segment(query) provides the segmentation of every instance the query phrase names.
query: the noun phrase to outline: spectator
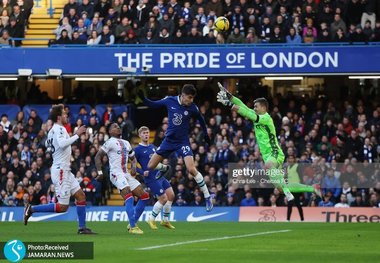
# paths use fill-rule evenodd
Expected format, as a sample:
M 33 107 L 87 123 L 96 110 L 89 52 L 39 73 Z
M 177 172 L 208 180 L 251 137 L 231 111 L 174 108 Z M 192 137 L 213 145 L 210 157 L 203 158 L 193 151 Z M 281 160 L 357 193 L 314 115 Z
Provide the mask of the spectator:
M 334 175 L 334 170 L 331 168 L 329 168 L 328 167 L 326 176 L 323 179 L 321 187 L 322 187 L 324 193 L 330 192 L 334 195 L 331 197 L 335 200 L 337 200 L 341 193 L 341 185 L 339 181 Z
M 273 30 L 273 33 L 271 37 L 270 38 L 269 42 L 272 43 L 285 43 L 285 39 L 282 32 L 281 33 L 281 28 L 279 26 L 275 26 Z
M 0 18 L 1 22 L 1 25 L 4 29 L 9 23 L 9 18 L 10 20 L 9 14 L 10 14 L 7 9 L 3 9 L 0 14 L 1 14 Z M 0 32 L 1 34 L 1 30 Z
M 342 28 L 339 28 L 336 32 L 334 38 L 333 36 L 333 41 L 336 42 L 348 42 L 348 39 L 346 37 L 344 32 Z
M 13 38 L 23 38 L 24 36 L 24 27 L 21 25 L 17 24 L 17 23 L 16 19 L 12 17 L 13 18 L 9 19 L 9 25 L 5 27 L 4 31 L 5 30 L 8 31 L 10 37 Z M 11 45 L 17 47 L 21 46 L 21 40 L 12 40 L 13 44 Z
M 340 14 L 336 13 L 334 17 L 334 19 L 333 24 L 332 22 L 330 27 L 331 33 L 332 37 L 333 36 L 337 33 L 338 29 L 341 29 L 345 35 L 347 31 L 346 23 L 341 19 L 341 18 Z
M 167 28 L 166 27 L 162 27 L 160 32 L 158 40 L 158 44 L 171 44 L 172 42 L 170 34 Z
M 259 43 L 259 39 L 257 35 L 256 36 L 256 32 L 255 28 L 251 27 L 250 27 L 247 32 L 247 37 L 246 35 L 245 41 L 246 43 L 250 43 L 254 44 L 255 43 Z
M 10 121 L 8 119 L 8 115 L 6 114 L 2 114 L 1 117 L 0 125 L 2 126 L 4 131 L 7 133 L 12 129 L 12 127 Z
M 2 33 L 1 37 L 0 38 L 0 45 L 10 45 L 10 38 L 9 34 L 7 30 L 3 30 Z
M 99 20 L 98 14 L 97 13 L 95 17 L 95 14 L 94 16 L 91 23 L 87 28 L 87 35 L 91 36 L 92 35 L 92 31 L 96 31 L 99 36 L 102 32 L 103 25 L 102 24 Z
M 289 35 L 286 36 L 286 43 L 291 44 L 300 44 L 302 41 L 301 37 L 297 34 L 295 28 L 293 27 L 292 26 L 289 30 Z
M 126 36 L 129 29 L 131 29 L 130 22 L 128 18 L 129 17 L 123 17 L 120 24 L 116 26 L 115 33 L 115 35 L 116 43 L 120 43 Z
M 245 198 L 241 200 L 240 205 L 241 206 L 257 206 L 257 204 L 253 197 L 252 198 L 252 193 L 249 191 L 248 190 L 245 194 Z
M 72 33 L 72 26 L 70 25 L 68 17 L 63 17 L 62 20 L 62 24 L 58 26 L 56 30 L 54 30 L 54 32 L 56 35 L 56 40 L 60 40 L 59 39 L 62 35 L 62 31 L 65 30 L 67 31 L 67 34 L 70 39 L 71 39 Z
M 233 30 L 233 33 L 228 36 L 227 40 L 227 44 L 241 44 L 245 43 L 245 41 L 244 36 L 240 33 L 240 29 L 237 27 L 236 26 Z
M 348 204 L 347 196 L 345 194 L 341 194 L 340 198 L 340 202 L 335 204 L 335 206 L 333 207 L 340 208 L 349 208 L 350 206 Z
M 70 38 L 69 39 L 68 31 L 65 29 L 61 31 L 61 35 L 58 40 L 55 41 L 55 44 L 59 45 L 63 45 L 72 44 L 72 42 Z
M 94 45 L 98 45 L 100 41 L 100 37 L 97 32 L 96 30 L 93 30 L 90 35 L 89 39 L 87 41 L 87 45 L 93 46 Z
M 85 45 L 87 44 L 87 40 L 82 39 L 78 31 L 74 31 L 72 37 L 71 44 L 78 45 Z
M 70 9 L 75 9 L 73 10 L 78 11 L 78 3 L 77 5 L 76 0 L 69 0 L 67 4 L 64 5 L 63 14 L 63 16 L 68 16 L 69 14 Z
M 94 5 L 92 1 L 88 0 L 82 0 L 82 3 L 78 6 L 77 13 L 81 15 L 84 13 L 82 12 L 86 12 L 87 16 L 91 19 L 93 17 L 94 13 Z
M 332 201 L 330 201 L 330 199 L 332 195 L 332 193 L 331 192 L 327 192 L 323 197 L 323 201 L 322 199 L 318 204 L 319 207 L 333 207 L 334 205 Z
M 366 42 L 368 41 L 367 37 L 363 32 L 361 25 L 357 25 L 355 30 L 356 31 L 352 33 L 349 38 L 350 42 Z
M 104 27 L 103 25 L 103 30 L 101 36 L 100 34 L 100 39 L 99 44 L 106 45 L 113 45 L 115 42 L 115 37 L 110 30 L 109 26 L 105 25 Z
M 73 31 L 78 33 L 79 35 L 79 39 L 81 39 L 83 41 L 87 41 L 88 37 L 87 32 L 87 26 L 85 24 L 83 19 L 81 17 L 78 21 L 77 25 L 73 27 Z

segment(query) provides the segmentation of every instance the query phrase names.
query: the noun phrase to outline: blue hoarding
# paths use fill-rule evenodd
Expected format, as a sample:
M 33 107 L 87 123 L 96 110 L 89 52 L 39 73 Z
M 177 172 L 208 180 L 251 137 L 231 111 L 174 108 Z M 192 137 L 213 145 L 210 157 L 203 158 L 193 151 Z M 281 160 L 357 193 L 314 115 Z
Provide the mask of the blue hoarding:
M 235 222 L 239 221 L 239 207 L 215 207 L 210 213 L 205 211 L 205 207 L 173 207 L 170 216 L 170 220 L 174 222 L 177 221 L 198 222 L 203 221 L 228 221 Z M 102 221 L 128 221 L 128 217 L 124 207 L 120 206 L 105 206 L 101 207 L 87 207 L 86 219 L 91 222 Z M 35 213 L 29 220 L 29 222 L 52 221 L 77 221 L 77 215 L 75 207 L 70 207 L 67 213 Z M 0 222 L 4 222 L 23 221 L 23 207 L 0 207 Z M 140 218 L 140 221 L 147 221 L 153 207 L 147 207 Z M 161 213 L 157 218 L 157 220 L 161 220 Z
M 67 48 L 63 47 L 49 48 L 14 48 L 0 49 L 0 60 L 4 62 L 0 64 L 0 74 L 17 74 L 18 68 L 29 68 L 33 70 L 33 74 L 45 74 L 46 70 L 50 68 L 62 69 L 63 74 L 122 74 L 120 69 L 124 67 L 135 68 L 138 75 L 184 75 L 188 74 L 211 75 L 221 75 L 240 74 L 244 75 L 283 74 L 333 74 L 356 73 L 380 73 L 380 45 L 346 45 L 316 46 L 312 45 L 292 46 L 249 45 L 223 46 L 139 46 L 135 45 L 126 47 L 75 47 Z

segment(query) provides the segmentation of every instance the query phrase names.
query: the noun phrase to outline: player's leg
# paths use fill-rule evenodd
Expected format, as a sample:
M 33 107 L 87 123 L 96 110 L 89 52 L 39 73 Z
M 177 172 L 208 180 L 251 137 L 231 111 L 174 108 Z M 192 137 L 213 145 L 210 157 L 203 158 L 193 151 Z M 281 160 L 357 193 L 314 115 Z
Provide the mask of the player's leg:
M 137 187 L 132 191 L 134 195 L 138 197 L 139 199 L 135 207 L 134 218 L 136 223 L 137 223 L 141 215 L 144 211 L 145 207 L 149 201 L 150 196 L 149 195 L 147 192 L 145 192 L 141 186 L 141 184 Z
M 97 234 L 93 232 L 92 231 L 92 230 L 86 227 L 86 197 L 78 182 L 75 177 L 71 172 L 68 172 L 67 174 L 69 178 L 67 181 L 70 182 L 69 194 L 73 196 L 74 196 L 75 200 L 78 219 L 78 234 Z M 69 200 L 68 198 L 67 203 L 68 205 Z
M 164 138 L 164 140 L 148 162 L 148 169 L 151 170 L 157 170 L 161 171 L 160 176 L 169 172 L 170 166 L 162 164 L 163 159 L 169 156 L 175 149 L 175 145 L 168 143 Z
M 119 190 L 120 194 L 124 200 L 125 210 L 128 216 L 129 221 L 129 225 L 128 230 L 131 234 L 132 232 L 130 229 L 136 229 L 136 233 L 132 233 L 135 234 L 142 234 L 142 230 L 138 231 L 135 224 L 134 215 L 134 200 L 133 195 L 131 192 L 130 186 L 127 179 L 125 175 L 121 172 L 117 175 L 111 172 L 110 179 L 111 183 Z
M 206 209 L 208 212 L 212 210 L 213 209 L 213 205 L 211 197 L 209 191 L 201 173 L 195 168 L 194 160 L 192 155 L 188 155 L 184 157 L 184 159 L 186 167 L 189 172 L 193 177 L 197 183 L 204 195 L 204 196 L 206 203 Z
M 150 189 L 152 194 L 158 199 L 154 205 L 152 209 L 151 215 L 150 215 L 148 219 L 148 223 L 150 227 L 153 231 L 158 229 L 155 221 L 157 216 L 159 215 L 164 205 L 167 201 L 167 197 L 164 190 L 161 186 L 158 180 L 153 180 L 155 181 L 150 181 L 147 185 Z
M 64 179 L 64 171 L 60 169 L 51 169 L 52 181 L 55 186 L 57 196 L 58 200 L 58 203 L 51 203 L 42 205 L 38 205 L 32 206 L 29 204 L 25 207 L 24 212 L 24 225 L 27 225 L 29 219 L 34 212 L 49 212 L 62 213 L 67 211 L 70 197 L 69 193 L 69 189 Z
M 265 169 L 270 171 L 269 172 L 269 180 L 270 178 L 272 184 L 277 187 L 281 189 L 284 193 L 288 201 L 289 202 L 295 199 L 294 198 L 294 197 L 287 186 L 284 176 L 284 172 L 280 169 L 282 165 L 281 161 L 274 157 L 269 157 L 265 162 Z
M 144 210 L 146 205 L 149 200 L 149 194 L 143 190 L 143 189 L 139 181 L 137 180 L 129 174 L 126 174 L 126 178 L 130 187 L 132 194 L 133 195 L 139 198 L 139 200 L 137 203 L 135 208 L 133 208 L 133 216 L 132 214 L 134 224 L 135 226 L 130 225 L 129 232 L 133 234 L 142 234 L 143 232 L 136 224 L 139 218 Z
M 172 204 L 174 200 L 175 196 L 173 189 L 170 184 L 165 178 L 162 182 L 162 186 L 165 190 L 165 191 L 167 198 L 168 199 L 163 208 L 163 220 L 161 221 L 161 225 L 169 229 L 175 229 L 175 227 L 171 224 L 169 220 Z

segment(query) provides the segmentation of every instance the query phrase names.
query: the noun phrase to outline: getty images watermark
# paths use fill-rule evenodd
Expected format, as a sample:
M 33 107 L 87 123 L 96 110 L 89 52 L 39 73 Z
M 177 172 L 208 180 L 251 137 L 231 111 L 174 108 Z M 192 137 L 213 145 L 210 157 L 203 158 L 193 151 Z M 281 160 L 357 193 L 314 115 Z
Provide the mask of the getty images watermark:
M 285 184 L 288 180 L 284 178 L 286 171 L 285 169 L 273 169 L 273 170 L 262 168 L 254 168 L 235 163 L 229 163 L 228 167 L 229 169 L 228 180 L 231 185 L 235 185 L 239 187 L 243 187 L 244 185 L 248 185 L 252 188 L 269 188 L 273 187 L 273 184 L 279 184 L 285 182 Z
M 335 188 L 349 189 L 351 187 L 354 189 L 360 189 L 360 191 L 368 191 L 365 189 L 376 189 L 380 190 L 380 163 L 361 163 L 354 161 L 347 161 L 343 163 L 328 163 L 324 162 L 314 163 L 292 163 L 294 164 L 285 163 L 281 168 L 275 169 L 267 169 L 260 165 L 256 164 L 228 163 L 228 179 L 229 185 L 236 186 L 241 188 L 248 184 L 252 188 L 273 188 L 273 186 L 284 182 L 300 183 L 310 185 L 314 183 L 320 184 L 323 188 L 333 184 Z
M 89 259 L 94 259 L 94 242 L 23 242 L 19 240 L 9 240 L 7 243 L 0 242 L 0 247 L 3 248 L 0 252 L 0 259 L 7 259 L 12 262 L 18 262 L 24 259 L 66 260 Z

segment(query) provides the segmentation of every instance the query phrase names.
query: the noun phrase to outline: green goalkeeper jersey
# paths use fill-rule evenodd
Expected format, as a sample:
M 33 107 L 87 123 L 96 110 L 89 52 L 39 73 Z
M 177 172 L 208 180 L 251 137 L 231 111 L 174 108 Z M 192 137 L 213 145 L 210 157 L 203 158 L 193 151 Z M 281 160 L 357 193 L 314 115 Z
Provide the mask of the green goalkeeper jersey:
M 272 158 L 276 159 L 278 163 L 282 163 L 284 160 L 284 155 L 278 143 L 275 127 L 271 116 L 267 113 L 260 115 L 256 114 L 255 111 L 249 108 L 239 99 L 233 96 L 231 102 L 240 107 L 239 108 L 238 113 L 252 121 L 254 125 L 255 134 L 258 145 L 264 161 L 265 162 Z

